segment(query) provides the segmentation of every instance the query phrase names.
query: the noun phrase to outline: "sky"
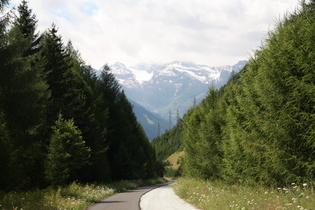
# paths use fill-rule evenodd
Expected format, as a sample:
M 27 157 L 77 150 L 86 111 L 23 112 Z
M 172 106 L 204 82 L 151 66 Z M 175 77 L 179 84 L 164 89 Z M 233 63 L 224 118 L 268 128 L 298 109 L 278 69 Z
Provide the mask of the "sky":
M 180 61 L 188 61 L 211 66 L 233 65 L 239 61 L 249 59 L 255 50 L 259 48 L 263 40 L 267 37 L 268 31 L 273 30 L 277 22 L 283 18 L 286 13 L 292 13 L 299 5 L 299 0 L 29 0 L 29 6 L 38 19 L 38 29 L 41 33 L 51 27 L 52 23 L 56 24 L 59 33 L 66 44 L 70 39 L 75 49 L 79 50 L 84 61 L 98 70 L 105 63 L 110 64 L 121 62 L 128 66 L 144 63 L 167 63 L 175 60 Z M 20 4 L 21 0 L 11 0 L 11 4 L 16 5 Z

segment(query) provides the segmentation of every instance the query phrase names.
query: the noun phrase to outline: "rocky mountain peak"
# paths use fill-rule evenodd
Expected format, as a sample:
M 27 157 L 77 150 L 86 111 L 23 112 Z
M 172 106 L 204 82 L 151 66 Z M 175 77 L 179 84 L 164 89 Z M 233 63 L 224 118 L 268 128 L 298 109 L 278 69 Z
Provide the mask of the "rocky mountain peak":
M 182 61 L 173 61 L 166 64 L 141 64 L 129 67 L 127 67 L 121 63 L 116 63 L 110 66 L 114 74 L 125 91 L 128 98 L 138 103 L 147 109 L 161 115 L 165 118 L 168 118 L 169 110 L 171 110 L 175 113 L 178 109 L 182 115 L 188 110 L 194 98 L 200 101 L 206 94 L 211 84 L 218 88 L 225 84 L 228 80 L 232 72 L 236 73 L 242 69 L 245 65 L 247 61 L 241 61 L 232 66 L 229 65 L 217 67 L 198 64 L 192 62 Z

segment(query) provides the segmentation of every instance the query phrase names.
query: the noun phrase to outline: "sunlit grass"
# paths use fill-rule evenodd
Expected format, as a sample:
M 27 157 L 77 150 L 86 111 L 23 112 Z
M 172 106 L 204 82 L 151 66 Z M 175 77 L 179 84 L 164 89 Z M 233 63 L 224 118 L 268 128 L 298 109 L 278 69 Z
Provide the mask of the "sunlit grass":
M 198 208 L 215 210 L 218 209 L 258 209 L 264 210 L 268 209 L 271 210 L 282 209 L 280 210 L 288 209 L 297 210 L 314 209 L 315 203 L 315 197 L 314 188 L 307 184 L 297 185 L 294 183 L 287 187 L 271 188 L 260 186 L 250 186 L 228 185 L 218 182 L 211 182 L 185 178 L 179 178 L 174 185 L 174 189 L 177 195 Z
M 99 186 L 94 184 L 90 184 L 82 185 L 77 183 L 73 183 L 68 186 L 64 187 L 59 187 L 56 189 L 50 188 L 43 190 L 35 190 L 27 192 L 16 192 L 2 193 L 0 199 L 0 209 L 82 209 L 87 206 L 105 197 L 111 196 L 116 192 L 114 188 L 110 188 L 106 186 Z
M 34 190 L 27 192 L 10 192 L 8 193 L 0 192 L 0 209 L 8 209 L 6 210 L 17 209 L 29 210 L 40 209 L 50 210 L 59 209 L 57 210 L 66 209 L 84 209 L 88 206 L 102 199 L 110 196 L 116 193 L 125 191 L 137 188 L 138 186 L 155 184 L 165 182 L 161 179 L 153 179 L 151 180 L 145 180 L 141 184 L 130 181 L 123 181 L 112 183 L 106 185 L 92 184 L 80 184 L 75 182 L 67 186 L 63 187 L 54 188 L 50 187 L 46 189 L 40 190 Z

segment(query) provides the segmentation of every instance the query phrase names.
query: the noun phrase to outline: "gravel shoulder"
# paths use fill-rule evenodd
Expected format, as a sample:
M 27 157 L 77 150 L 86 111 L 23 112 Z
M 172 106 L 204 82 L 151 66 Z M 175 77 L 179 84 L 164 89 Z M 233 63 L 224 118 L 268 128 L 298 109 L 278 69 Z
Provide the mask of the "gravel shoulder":
M 160 187 L 150 191 L 146 193 L 141 197 L 140 204 L 140 208 L 143 210 L 159 210 L 163 209 L 176 210 L 196 210 L 196 208 L 187 203 L 183 200 L 178 197 L 174 192 L 171 185 L 167 185 Z

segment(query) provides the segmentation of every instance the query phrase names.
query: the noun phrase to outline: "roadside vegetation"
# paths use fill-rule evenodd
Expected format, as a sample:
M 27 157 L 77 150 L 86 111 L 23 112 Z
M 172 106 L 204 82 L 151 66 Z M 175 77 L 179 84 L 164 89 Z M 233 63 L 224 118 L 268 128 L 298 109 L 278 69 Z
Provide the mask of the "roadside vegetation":
M 256 51 L 242 71 L 231 77 L 228 83 L 218 90 L 210 88 L 207 97 L 198 105 L 189 110 L 183 117 L 182 146 L 185 153 L 183 161 L 183 174 L 189 177 L 213 181 L 220 180 L 232 185 L 246 185 L 251 186 L 257 184 L 268 186 L 287 186 L 293 183 L 315 183 L 315 146 L 314 142 L 315 130 L 315 73 L 314 69 L 315 45 L 315 1 L 302 1 L 297 9 L 291 14 L 286 15 L 277 25 L 275 29 L 269 32 L 269 37 L 262 42 L 262 46 Z
M 189 178 L 179 178 L 175 183 L 173 187 L 177 195 L 196 207 L 204 210 L 209 209 L 213 210 L 230 209 L 247 209 L 264 210 L 268 209 L 273 210 L 279 209 L 280 210 L 288 209 L 297 210 L 314 209 L 315 204 L 314 195 L 315 197 L 314 187 L 306 183 L 299 185 L 295 183 L 291 183 L 289 186 L 283 187 L 270 187 L 259 185 L 250 186 L 242 185 L 228 185 L 225 183 L 218 181 L 208 181 Z
M 244 68 L 238 74 L 232 75 L 228 83 L 220 89 L 210 88 L 207 96 L 202 102 L 189 110 L 183 117 L 178 135 L 165 136 L 164 142 L 180 142 L 179 151 L 184 151 L 185 155 L 182 161 L 182 175 L 187 178 L 179 178 L 174 187 L 178 195 L 199 208 L 206 209 L 314 209 L 315 159 L 315 146 L 314 142 L 315 130 L 315 67 L 314 63 L 315 53 L 315 0 L 300 2 L 299 6 L 292 14 L 288 14 L 279 21 L 275 29 L 269 32 L 267 39 L 262 41 L 262 46 L 256 50 Z M 163 154 L 163 147 L 156 143 L 155 148 L 157 156 Z
M 182 159 L 184 155 L 184 152 L 182 151 L 180 152 L 176 152 L 169 156 L 164 162 L 165 170 L 164 177 L 171 178 L 173 178 L 172 179 L 180 176 L 181 174 L 181 165 Z
M 104 65 L 99 76 L 91 66 L 86 64 L 70 41 L 64 43 L 58 32 L 58 27 L 54 24 L 42 33 L 37 30 L 38 20 L 26 0 L 22 0 L 17 7 L 11 8 L 10 0 L 0 0 L 0 161 L 0 190 L 10 193 L 12 191 L 28 191 L 35 188 L 42 189 L 48 186 L 66 186 L 76 181 L 80 183 L 103 183 L 122 180 L 148 179 L 154 177 L 162 176 L 161 168 L 154 155 L 153 149 L 141 126 L 138 122 L 131 105 L 118 82 L 108 66 Z
M 113 195 L 120 192 L 123 192 L 134 189 L 141 186 L 146 186 L 153 185 L 165 182 L 165 180 L 161 178 L 145 180 L 141 183 L 136 181 L 120 181 L 107 184 L 81 184 L 74 182 L 72 184 L 62 187 L 50 187 L 46 189 L 40 190 L 35 190 L 24 192 L 10 192 L 8 193 L 0 192 L 0 209 L 21 209 L 25 210 L 42 209 L 48 210 L 61 209 L 84 209 L 100 200 Z

